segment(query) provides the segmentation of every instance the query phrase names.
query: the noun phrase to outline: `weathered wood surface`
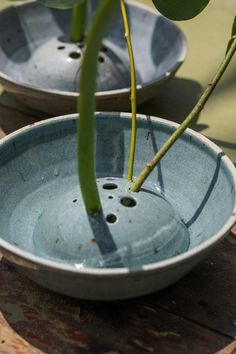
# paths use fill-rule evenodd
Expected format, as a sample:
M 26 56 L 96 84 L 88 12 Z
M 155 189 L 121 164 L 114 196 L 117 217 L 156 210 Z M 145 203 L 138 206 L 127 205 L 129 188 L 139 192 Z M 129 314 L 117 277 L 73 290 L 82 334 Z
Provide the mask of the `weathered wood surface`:
M 190 320 L 199 325 L 234 339 L 236 336 L 236 261 L 236 237 L 232 233 L 227 239 L 218 246 L 214 252 L 210 254 L 206 260 L 198 266 L 187 276 L 182 280 L 167 289 L 161 291 L 157 294 L 149 297 L 149 302 L 150 306 L 157 306 L 161 308 L 184 318 Z
M 233 271 L 235 276 L 233 257 L 228 260 L 229 266 L 226 273 L 221 263 L 215 260 L 224 256 L 225 252 L 236 255 L 236 248 L 226 241 L 213 252 L 210 258 L 203 262 L 190 274 L 183 280 L 164 291 L 137 299 L 126 301 L 109 303 L 81 301 L 72 299 L 55 294 L 38 286 L 18 273 L 13 266 L 3 259 L 0 265 L 0 303 L 2 314 L 0 318 L 0 353 L 16 353 L 75 353 L 85 352 L 92 353 L 141 353 L 150 352 L 172 354 L 183 354 L 187 353 L 200 354 L 215 353 L 225 348 L 235 348 L 233 340 L 236 330 L 232 323 L 236 312 L 234 302 L 236 298 L 236 286 L 232 281 Z M 209 271 L 213 259 L 215 263 L 213 272 Z
M 5 259 L 0 262 L 0 354 L 54 354 L 94 353 L 98 354 L 145 353 L 151 352 L 163 354 L 236 354 L 236 261 L 236 227 L 229 237 L 214 250 L 211 255 L 182 280 L 167 289 L 154 294 L 137 299 L 121 302 L 107 303 L 79 301 L 55 294 L 38 286 L 18 273 Z M 156 96 L 141 108 L 142 112 L 157 115 L 179 121 L 188 113 L 196 101 L 202 88 L 206 85 L 214 68 L 222 57 L 225 47 L 224 42 L 227 38 L 231 19 L 235 10 L 235 0 L 213 0 L 211 6 L 211 10 L 192 22 L 180 24 L 190 42 L 188 59 L 176 78 L 160 89 Z M 228 71 L 225 78 L 207 109 L 195 123 L 194 128 L 213 138 L 230 156 L 236 163 L 236 151 L 235 134 L 236 130 L 235 83 L 235 60 Z M 46 116 L 33 111 L 16 101 L 11 95 L 4 93 L 0 98 L 0 137 Z M 7 0 L 0 0 L 0 7 L 7 5 Z

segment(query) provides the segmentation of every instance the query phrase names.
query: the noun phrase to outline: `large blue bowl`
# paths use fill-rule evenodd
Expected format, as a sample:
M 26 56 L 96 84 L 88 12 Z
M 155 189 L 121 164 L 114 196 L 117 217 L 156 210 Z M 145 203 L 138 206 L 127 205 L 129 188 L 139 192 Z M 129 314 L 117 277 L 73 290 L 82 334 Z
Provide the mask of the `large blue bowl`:
M 85 214 L 76 175 L 76 115 L 64 116 L 41 122 L 24 128 L 2 139 L 0 143 L 0 194 L 1 206 L 0 219 L 1 231 L 0 248 L 5 257 L 16 264 L 23 273 L 36 282 L 52 290 L 78 298 L 107 300 L 133 297 L 153 292 L 178 280 L 193 268 L 224 237 L 234 224 L 236 219 L 236 208 L 235 197 L 236 175 L 234 166 L 222 150 L 206 138 L 191 130 L 187 130 L 163 159 L 150 176 L 142 191 L 133 196 L 129 191 L 126 176 L 129 148 L 130 126 L 130 114 L 98 113 L 96 121 L 97 155 L 97 175 L 104 210 L 103 231 L 98 235 L 93 223 L 88 222 L 89 218 Z M 178 125 L 162 119 L 139 115 L 136 159 L 134 175 L 137 175 L 146 163 Z M 125 194 L 135 201 L 135 207 L 128 208 L 120 203 Z M 169 206 L 179 215 L 179 221 L 175 218 Z M 89 226 L 95 235 L 89 234 Z M 107 254 L 116 256 L 108 259 Z M 165 203 L 159 208 L 159 202 Z

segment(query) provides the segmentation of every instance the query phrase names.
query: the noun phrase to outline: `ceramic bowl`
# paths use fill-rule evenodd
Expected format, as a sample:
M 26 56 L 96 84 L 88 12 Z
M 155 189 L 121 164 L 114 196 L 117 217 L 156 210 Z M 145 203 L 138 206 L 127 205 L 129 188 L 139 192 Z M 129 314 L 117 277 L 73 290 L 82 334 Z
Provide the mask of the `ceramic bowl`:
M 69 38 L 71 14 L 70 10 L 49 9 L 34 1 L 10 7 L 0 12 L 0 81 L 6 90 L 12 92 L 16 97 L 32 107 L 50 114 L 57 115 L 68 113 L 74 113 L 76 109 L 76 101 L 81 63 L 83 56 L 84 50 L 83 43 L 71 44 Z M 186 54 L 186 47 L 185 40 L 180 30 L 172 23 L 150 8 L 136 3 L 128 2 L 127 6 L 136 65 L 137 83 L 137 100 L 139 104 L 150 98 L 155 93 L 158 86 L 172 76 L 182 64 Z M 130 83 L 129 62 L 122 19 L 118 12 L 108 36 L 104 39 L 98 60 L 97 99 L 98 110 L 113 110 L 120 111 L 130 109 Z M 89 21 L 99 0 L 89 0 L 88 17 Z
M 130 132 L 130 115 L 122 113 L 97 113 L 96 122 L 97 156 L 97 179 L 103 206 L 103 214 L 100 219 L 92 219 L 85 213 L 78 183 L 76 161 L 76 115 L 63 116 L 31 125 L 11 134 L 0 141 L 0 192 L 1 208 L 0 219 L 1 231 L 0 248 L 4 256 L 17 265 L 20 271 L 39 284 L 60 293 L 79 298 L 103 300 L 125 299 L 150 293 L 167 286 L 181 278 L 195 266 L 227 233 L 235 223 L 236 208 L 235 197 L 236 175 L 234 166 L 229 159 L 215 144 L 192 130 L 187 130 L 162 160 L 138 193 L 131 193 L 126 177 Z M 138 115 L 138 127 L 135 175 L 139 173 L 145 164 L 160 147 L 178 125 L 162 119 Z M 130 198 L 134 204 L 127 206 L 123 201 Z

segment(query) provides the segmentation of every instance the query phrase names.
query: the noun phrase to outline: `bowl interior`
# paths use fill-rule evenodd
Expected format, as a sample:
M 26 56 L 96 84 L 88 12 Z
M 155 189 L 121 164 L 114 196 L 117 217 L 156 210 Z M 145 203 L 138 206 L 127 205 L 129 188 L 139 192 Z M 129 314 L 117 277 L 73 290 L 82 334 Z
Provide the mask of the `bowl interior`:
M 26 4 L 8 8 L 0 13 L 0 70 L 4 77 L 16 83 L 42 90 L 55 90 L 63 92 L 77 92 L 77 88 L 84 49 L 81 43 L 74 44 L 70 42 L 68 35 L 70 30 L 71 11 L 46 8 L 37 2 L 31 2 Z M 142 86 L 161 80 L 175 71 L 182 62 L 185 55 L 185 46 L 183 37 L 179 29 L 172 23 L 147 8 L 132 4 L 128 4 L 128 13 L 131 30 L 131 34 L 136 63 L 137 84 Z M 105 39 L 98 58 L 98 68 L 97 91 L 108 91 L 126 88 L 130 87 L 129 63 L 122 19 L 119 12 L 113 22 L 111 30 Z M 89 21 L 99 0 L 93 0 L 89 2 L 88 17 Z
M 49 203 L 59 196 L 60 201 L 59 205 L 66 205 L 65 196 L 69 195 L 71 205 L 78 201 L 73 189 L 77 186 L 76 163 L 76 116 L 68 117 L 42 122 L 11 136 L 0 143 L 1 160 L 0 165 L 0 187 L 1 206 L 0 221 L 2 239 L 22 250 L 29 252 L 33 256 L 40 256 L 32 238 L 32 231 L 35 227 L 36 220 L 43 215 L 43 202 L 47 194 Z M 235 182 L 233 173 L 228 166 L 228 160 L 218 148 L 212 148 L 211 142 L 188 130 L 177 142 L 150 176 L 144 187 L 158 193 L 170 203 L 178 213 L 189 233 L 188 251 L 214 236 L 227 222 L 231 216 L 235 207 Z M 97 114 L 97 126 L 96 130 L 97 146 L 97 176 L 100 180 L 106 178 L 108 184 L 115 181 L 108 178 L 123 179 L 126 175 L 129 151 L 130 121 L 128 114 Z M 146 163 L 160 147 L 174 129 L 172 123 L 157 119 L 145 118 L 140 116 L 138 122 L 137 149 L 134 175 L 138 174 Z M 154 210 L 143 210 L 144 218 L 148 218 L 150 213 L 153 218 L 157 217 Z M 44 223 L 44 239 L 46 240 L 47 223 Z M 105 226 L 113 233 L 113 224 Z M 50 220 L 50 213 L 45 220 Z M 25 216 L 22 224 L 21 215 Z M 44 193 L 50 189 L 50 193 Z

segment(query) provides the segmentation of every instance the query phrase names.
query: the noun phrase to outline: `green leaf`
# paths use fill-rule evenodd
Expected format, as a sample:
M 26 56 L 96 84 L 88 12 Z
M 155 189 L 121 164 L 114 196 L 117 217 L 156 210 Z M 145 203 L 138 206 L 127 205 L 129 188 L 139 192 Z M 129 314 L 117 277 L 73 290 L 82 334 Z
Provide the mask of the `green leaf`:
M 169 19 L 178 21 L 181 20 L 187 20 L 192 18 L 198 15 L 208 4 L 210 0 L 152 0 L 155 6 L 159 12 Z
M 235 16 L 232 28 L 231 36 L 231 40 L 230 38 L 227 48 L 226 53 L 226 55 L 228 51 L 232 44 L 233 40 L 233 36 L 236 36 L 236 16 Z
M 67 9 L 73 7 L 73 6 L 83 2 L 86 0 L 38 0 L 40 3 L 48 7 L 63 9 Z

